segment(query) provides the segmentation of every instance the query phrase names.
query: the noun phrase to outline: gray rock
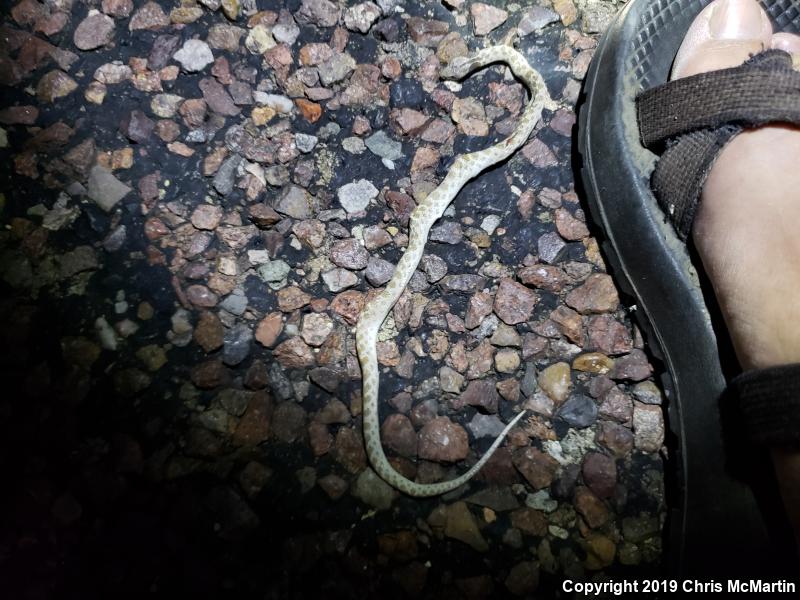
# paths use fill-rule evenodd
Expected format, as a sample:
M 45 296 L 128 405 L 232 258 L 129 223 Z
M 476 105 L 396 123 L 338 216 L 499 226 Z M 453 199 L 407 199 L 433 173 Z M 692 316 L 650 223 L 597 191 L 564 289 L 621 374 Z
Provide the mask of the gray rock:
M 443 278 L 447 273 L 448 268 L 446 263 L 443 259 L 436 255 L 424 255 L 421 261 L 422 268 L 425 272 L 428 283 L 435 283 Z
M 273 361 L 270 365 L 268 375 L 270 386 L 277 399 L 283 401 L 287 400 L 293 397 L 294 392 L 291 382 L 286 375 L 284 370 L 277 361 Z
M 117 203 L 131 191 L 131 188 L 120 181 L 108 170 L 100 166 L 93 166 L 90 172 L 87 187 L 87 195 L 92 200 L 101 208 L 106 212 L 110 212 Z
M 80 49 L 86 51 L 101 47 L 111 42 L 114 38 L 114 32 L 115 28 L 114 21 L 111 17 L 101 13 L 97 13 L 89 16 L 80 23 L 75 30 L 73 40 L 76 46 Z
M 248 300 L 246 296 L 242 293 L 238 293 L 235 291 L 229 295 L 220 303 L 220 307 L 228 312 L 237 316 L 241 316 L 247 308 Z
M 337 196 L 342 207 L 349 213 L 355 213 L 363 211 L 378 194 L 378 190 L 367 179 L 362 179 L 342 186 L 337 192 Z
M 226 331 L 224 338 L 224 343 L 222 361 L 229 366 L 236 366 L 246 359 L 251 350 L 253 338 L 253 332 L 246 324 L 239 324 Z
M 274 208 L 278 213 L 300 220 L 308 219 L 313 217 L 310 195 L 306 190 L 298 186 L 291 185 L 284 189 L 283 193 Z
M 463 237 L 462 227 L 461 227 L 460 223 L 453 221 L 447 221 L 441 225 L 431 229 L 429 237 L 430 240 L 454 245 L 460 243 Z
M 331 27 L 337 24 L 341 10 L 335 3 L 328 0 L 302 0 L 301 6 L 294 16 L 299 24 L 313 24 L 322 27 Z
M 379 510 L 384 510 L 389 509 L 396 494 L 393 488 L 383 481 L 371 468 L 367 467 L 359 476 L 353 486 L 351 491 L 352 495 L 369 505 Z
M 480 275 L 470 274 L 460 274 L 458 275 L 450 275 L 446 276 L 441 280 L 440 285 L 447 291 L 467 292 L 472 293 L 482 289 L 486 283 L 486 279 Z
M 291 270 L 291 268 L 287 263 L 279 259 L 268 262 L 262 265 L 258 268 L 258 275 L 266 282 L 279 282 L 283 281 Z
M 370 257 L 366 268 L 365 277 L 370 284 L 376 287 L 383 285 L 391 279 L 395 269 L 395 265 L 383 259 L 376 257 Z
M 365 142 L 366 147 L 373 153 L 382 158 L 390 160 L 397 160 L 403 157 L 402 144 L 398 141 L 391 139 L 384 130 L 380 130 L 366 139 Z
M 468 423 L 467 427 L 476 439 L 484 437 L 496 438 L 504 429 L 505 425 L 497 415 L 487 415 L 480 413 L 476 413 L 472 420 Z
M 329 86 L 343 80 L 355 69 L 356 63 L 355 59 L 347 53 L 337 53 L 319 66 L 319 77 L 324 86 Z
M 555 12 L 541 6 L 533 6 L 524 13 L 519 23 L 518 28 L 519 35 L 523 37 L 541 29 L 550 24 L 559 21 L 559 15 Z
M 567 245 L 557 232 L 552 232 L 541 235 L 537 244 L 538 247 L 539 259 L 549 264 L 555 264 L 558 260 L 562 252 Z
M 571 426 L 577 428 L 586 428 L 593 424 L 597 419 L 598 409 L 594 401 L 590 398 L 581 394 L 573 394 L 568 399 L 560 408 L 557 414 L 559 418 L 566 422 Z
M 366 149 L 366 146 L 364 142 L 361 138 L 354 136 L 346 138 L 342 141 L 342 148 L 349 153 L 358 155 L 363 153 Z
M 345 9 L 344 18 L 345 26 L 350 30 L 359 32 L 365 34 L 368 32 L 372 25 L 381 15 L 381 9 L 375 4 L 371 2 L 364 2 Z
M 298 150 L 303 153 L 308 153 L 312 151 L 315 147 L 318 141 L 317 137 L 312 135 L 301 133 L 295 133 L 295 144 Z
M 335 268 L 322 274 L 322 278 L 325 284 L 331 292 L 335 293 L 356 285 L 359 280 L 357 275 L 346 269 L 342 268 Z
M 226 196 L 233 191 L 235 181 L 236 171 L 243 159 L 238 155 L 234 154 L 226 159 L 219 168 L 213 179 L 213 185 L 219 194 Z
M 173 57 L 187 72 L 198 72 L 204 69 L 205 67 L 214 62 L 214 57 L 210 48 L 207 43 L 201 40 L 191 39 L 185 42 L 180 50 L 175 53 Z
M 272 27 L 272 35 L 277 42 L 286 44 L 290 46 L 294 44 L 300 34 L 300 30 L 291 16 L 287 13 L 288 18 L 279 20 L 277 24 Z

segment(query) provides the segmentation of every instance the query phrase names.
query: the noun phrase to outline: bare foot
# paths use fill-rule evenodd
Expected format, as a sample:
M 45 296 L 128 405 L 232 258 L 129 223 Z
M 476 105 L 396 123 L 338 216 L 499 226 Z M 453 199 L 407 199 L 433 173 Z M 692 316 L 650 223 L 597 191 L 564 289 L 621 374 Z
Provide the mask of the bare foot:
M 692 232 L 693 239 L 713 287 L 742 367 L 746 370 L 800 362 L 800 237 L 796 232 L 800 217 L 800 170 L 796 159 L 800 154 L 800 128 L 777 125 L 742 132 L 723 148 L 706 180 Z M 751 55 L 768 48 L 779 48 L 792 53 L 796 69 L 800 63 L 800 36 L 781 33 L 774 34 L 766 14 L 755 0 L 715 0 L 700 13 L 690 28 L 673 65 L 672 79 L 740 64 Z M 773 449 L 773 459 L 785 502 L 796 536 L 800 541 L 800 452 L 796 449 Z

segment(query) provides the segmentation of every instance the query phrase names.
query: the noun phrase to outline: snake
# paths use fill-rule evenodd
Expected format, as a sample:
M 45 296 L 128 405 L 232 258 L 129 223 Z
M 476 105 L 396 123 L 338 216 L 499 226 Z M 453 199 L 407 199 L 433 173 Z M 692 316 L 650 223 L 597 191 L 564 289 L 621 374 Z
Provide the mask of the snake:
M 441 216 L 466 183 L 488 168 L 510 157 L 527 139 L 540 119 L 543 108 L 554 106 L 542 77 L 508 41 L 504 44 L 482 49 L 469 56 L 456 57 L 440 71 L 440 78 L 459 80 L 478 69 L 496 63 L 505 63 L 517 78 L 524 82 L 530 93 L 530 98 L 513 131 L 507 138 L 483 150 L 459 155 L 440 184 L 414 208 L 410 216 L 407 246 L 386 286 L 361 310 L 356 326 L 356 349 L 362 373 L 362 401 L 363 433 L 367 456 L 376 474 L 392 487 L 414 497 L 427 497 L 440 495 L 460 487 L 474 476 L 492 456 L 507 434 L 525 414 L 525 410 L 520 411 L 504 428 L 484 455 L 467 471 L 453 479 L 431 483 L 421 483 L 410 480 L 395 470 L 388 461 L 381 442 L 379 418 L 379 370 L 376 345 L 379 331 L 389 312 L 401 296 L 422 258 L 430 229 Z

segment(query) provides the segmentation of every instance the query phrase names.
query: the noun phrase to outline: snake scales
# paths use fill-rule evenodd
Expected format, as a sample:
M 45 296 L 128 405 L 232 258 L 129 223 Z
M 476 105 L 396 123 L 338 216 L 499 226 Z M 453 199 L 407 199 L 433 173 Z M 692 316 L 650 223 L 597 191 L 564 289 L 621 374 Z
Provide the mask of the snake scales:
M 437 483 L 423 484 L 409 480 L 397 472 L 388 461 L 381 444 L 378 413 L 379 375 L 376 345 L 379 330 L 384 320 L 401 295 L 422 258 L 429 231 L 464 185 L 487 168 L 507 158 L 526 141 L 539 119 L 543 108 L 550 105 L 551 101 L 541 75 L 529 65 L 526 59 L 508 44 L 484 49 L 467 58 L 461 57 L 455 59 L 439 73 L 443 78 L 460 79 L 477 69 L 496 62 L 506 63 L 515 75 L 529 87 L 531 98 L 519 120 L 517 127 L 509 137 L 489 148 L 459 156 L 440 185 L 417 206 L 411 214 L 408 246 L 397 265 L 392 278 L 384 289 L 361 312 L 356 329 L 356 346 L 362 372 L 363 431 L 368 457 L 377 474 L 390 485 L 412 496 L 422 497 L 438 495 L 459 487 L 475 475 L 493 454 L 508 432 L 526 412 L 521 410 L 507 425 L 486 453 L 467 471 L 454 479 Z

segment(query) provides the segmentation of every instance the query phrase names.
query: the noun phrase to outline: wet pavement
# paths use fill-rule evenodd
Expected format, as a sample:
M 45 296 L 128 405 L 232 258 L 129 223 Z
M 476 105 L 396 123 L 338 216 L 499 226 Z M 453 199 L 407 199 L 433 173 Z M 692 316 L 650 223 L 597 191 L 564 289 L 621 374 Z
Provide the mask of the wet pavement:
M 212 0 L 178 2 L 23 0 L 6 11 L 0 34 L 2 223 L 0 253 L 4 397 L 0 401 L 0 460 L 5 475 L 0 540 L 0 578 L 19 598 L 102 597 L 121 593 L 174 592 L 213 595 L 234 592 L 263 597 L 441 597 L 549 596 L 566 578 L 591 580 L 656 573 L 661 565 L 665 494 L 663 398 L 640 334 L 605 267 L 575 179 L 575 104 L 599 34 L 617 8 L 604 0 L 508 3 L 379 1 L 371 2 Z M 519 28 L 518 48 L 543 75 L 559 110 L 547 111 L 525 147 L 467 185 L 432 231 L 421 266 L 393 311 L 379 345 L 383 444 L 397 470 L 424 483 L 449 478 L 478 460 L 507 420 L 524 407 L 529 413 L 479 475 L 463 488 L 440 498 L 414 499 L 393 492 L 368 468 L 361 432 L 360 373 L 352 335 L 359 311 L 390 277 L 407 241 L 408 214 L 439 182 L 457 155 L 493 144 L 512 132 L 528 95 L 503 66 L 484 69 L 460 85 L 438 79 L 440 66 L 474 49 L 501 42 L 512 28 Z

